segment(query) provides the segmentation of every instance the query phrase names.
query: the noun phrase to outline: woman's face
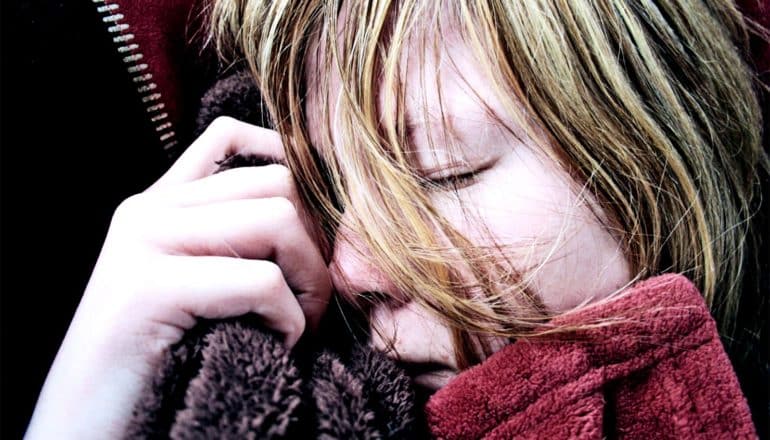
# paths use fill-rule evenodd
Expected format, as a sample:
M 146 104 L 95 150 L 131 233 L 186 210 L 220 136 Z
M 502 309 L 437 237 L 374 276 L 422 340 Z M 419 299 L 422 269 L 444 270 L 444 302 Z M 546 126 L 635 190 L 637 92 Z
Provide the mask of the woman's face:
M 519 273 L 532 275 L 533 291 L 550 312 L 560 312 L 603 297 L 623 287 L 630 279 L 629 268 L 618 243 L 598 221 L 588 194 L 580 193 L 580 188 L 521 131 L 515 135 L 504 129 L 492 116 L 500 117 L 510 127 L 516 127 L 489 86 L 490 82 L 480 70 L 468 48 L 451 35 L 445 35 L 439 66 L 434 63 L 431 53 L 421 65 L 407 53 L 406 76 L 407 118 L 419 168 L 430 178 L 440 179 L 452 174 L 478 173 L 472 181 L 460 182 L 460 189 L 432 192 L 433 201 L 457 231 L 477 245 L 503 244 L 508 251 L 507 258 Z M 431 365 L 416 378 L 416 382 L 431 389 L 441 388 L 457 371 L 450 329 L 413 301 L 399 306 L 377 306 L 370 315 L 379 332 L 372 332 L 371 344 L 403 362 Z M 345 230 L 338 233 L 330 268 L 336 290 L 344 297 L 351 298 L 365 292 L 379 292 L 397 298 L 403 297 L 370 257 L 354 232 Z M 426 80 L 440 76 L 443 111 L 450 133 L 445 135 L 440 118 L 438 87 L 426 81 L 423 89 L 420 67 Z M 310 139 L 316 147 L 322 148 L 319 123 L 311 117 L 308 123 Z M 311 85 L 306 106 L 307 115 L 319 114 L 319 100 Z M 431 135 L 435 147 L 453 142 L 457 146 L 452 152 L 432 150 L 428 140 Z M 339 75 L 332 76 L 332 97 L 339 91 Z M 461 163 L 460 169 L 446 169 L 450 163 Z M 314 59 L 310 57 L 308 71 L 314 71 Z M 423 116 L 426 112 L 432 117 L 426 125 Z

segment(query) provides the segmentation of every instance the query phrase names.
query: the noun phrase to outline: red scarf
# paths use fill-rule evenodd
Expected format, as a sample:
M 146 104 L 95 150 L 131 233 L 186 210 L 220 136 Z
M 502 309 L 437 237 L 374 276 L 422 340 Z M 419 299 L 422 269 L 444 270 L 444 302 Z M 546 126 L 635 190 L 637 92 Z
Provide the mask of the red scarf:
M 480 365 L 461 374 L 431 398 L 426 408 L 430 428 L 435 437 L 449 439 L 568 438 L 591 439 L 613 438 L 730 439 L 756 437 L 748 406 L 718 336 L 715 324 L 698 290 L 682 275 L 664 275 L 639 283 L 620 297 L 555 320 L 556 325 L 607 324 L 539 341 L 520 341 L 505 348 Z

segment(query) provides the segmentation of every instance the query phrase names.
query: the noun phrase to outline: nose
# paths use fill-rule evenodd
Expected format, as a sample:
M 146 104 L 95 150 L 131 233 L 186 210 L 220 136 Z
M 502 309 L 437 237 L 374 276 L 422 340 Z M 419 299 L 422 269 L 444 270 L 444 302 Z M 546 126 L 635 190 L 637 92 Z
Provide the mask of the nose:
M 457 364 L 454 354 L 451 331 L 417 303 L 408 300 L 390 279 L 378 266 L 371 253 L 361 238 L 348 227 L 341 226 L 336 235 L 333 255 L 329 267 L 332 280 L 336 291 L 346 300 L 355 302 L 360 295 L 369 292 L 375 292 L 386 299 L 369 310 L 371 345 L 376 349 L 400 361 L 414 364 L 425 363 L 439 364 L 456 371 Z
M 359 236 L 343 223 L 337 232 L 335 240 L 333 254 L 329 265 L 330 273 L 335 290 L 347 300 L 354 301 L 361 294 L 365 292 L 376 292 L 391 298 L 395 298 L 399 296 L 395 286 L 385 274 L 377 267 L 369 250 Z

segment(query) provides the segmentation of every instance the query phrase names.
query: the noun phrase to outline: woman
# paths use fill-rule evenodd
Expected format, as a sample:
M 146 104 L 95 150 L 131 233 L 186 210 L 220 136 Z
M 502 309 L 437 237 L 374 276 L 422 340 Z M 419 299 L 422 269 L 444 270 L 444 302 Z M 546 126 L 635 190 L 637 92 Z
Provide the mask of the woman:
M 41 434 L 47 426 L 70 427 L 80 435 L 119 434 L 143 383 L 164 351 L 200 318 L 221 318 L 255 312 L 293 347 L 307 327 L 316 328 L 334 291 L 371 318 L 372 345 L 405 363 L 427 365 L 414 381 L 435 390 L 512 341 L 550 333 L 568 333 L 580 327 L 555 325 L 553 319 L 621 297 L 635 281 L 665 272 L 683 273 L 697 284 L 725 336 L 748 324 L 735 321 L 744 289 L 744 266 L 753 262 L 749 219 L 755 209 L 757 172 L 768 165 L 760 144 L 760 114 L 750 72 L 735 46 L 745 47 L 746 28 L 735 6 L 718 2 L 492 2 L 472 5 L 465 2 L 268 2 L 222 0 L 212 5 L 212 34 L 222 55 L 243 55 L 265 95 L 276 132 L 222 118 L 212 125 L 154 185 L 123 203 L 115 215 L 97 265 L 38 402 L 28 435 Z M 234 153 L 253 153 L 277 163 L 214 174 L 217 160 Z M 63 396 L 78 396 L 77 415 L 62 402 Z

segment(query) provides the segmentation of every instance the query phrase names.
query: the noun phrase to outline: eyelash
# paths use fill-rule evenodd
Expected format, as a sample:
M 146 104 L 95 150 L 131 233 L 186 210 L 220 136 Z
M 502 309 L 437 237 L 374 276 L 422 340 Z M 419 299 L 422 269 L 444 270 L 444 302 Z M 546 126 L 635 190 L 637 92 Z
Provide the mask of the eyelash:
M 443 190 L 447 190 L 449 189 L 456 190 L 468 187 L 477 181 L 479 176 L 486 168 L 481 168 L 476 170 L 435 178 L 425 178 L 425 185 L 428 189 Z

